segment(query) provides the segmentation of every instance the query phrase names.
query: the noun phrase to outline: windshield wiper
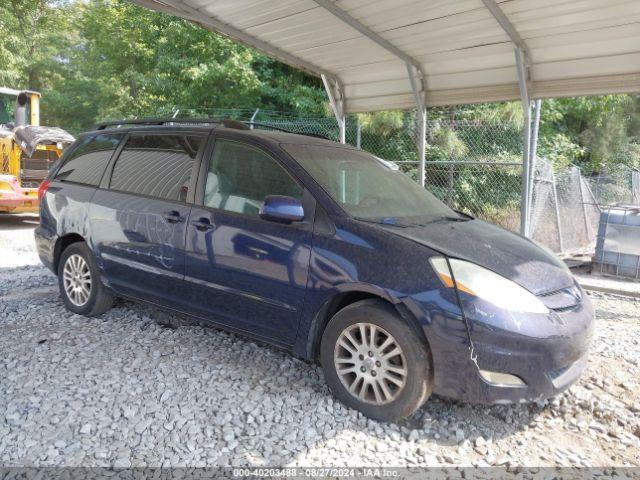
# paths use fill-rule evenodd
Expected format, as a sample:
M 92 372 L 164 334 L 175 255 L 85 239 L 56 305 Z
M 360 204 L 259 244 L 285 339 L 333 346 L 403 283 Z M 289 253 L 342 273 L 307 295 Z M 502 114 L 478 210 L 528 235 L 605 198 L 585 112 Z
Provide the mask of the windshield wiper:
M 466 218 L 461 216 L 444 216 L 436 218 L 433 220 L 426 223 L 435 223 L 445 221 L 461 222 L 465 222 L 470 220 L 470 218 Z
M 440 216 L 442 217 L 437 217 L 431 220 L 424 221 L 420 222 L 411 223 L 407 226 L 424 226 L 445 221 L 458 222 L 465 222 L 471 220 L 471 218 L 460 217 L 450 216 Z
M 417 227 L 426 226 L 431 224 L 445 221 L 458 222 L 465 222 L 473 219 L 471 217 L 446 215 L 444 216 L 436 217 L 430 220 L 412 222 L 408 221 L 402 222 L 393 217 L 388 217 L 375 219 L 359 217 L 352 217 L 356 220 L 368 223 L 406 228 L 411 227 Z
M 400 223 L 393 217 L 388 217 L 376 219 L 365 218 L 361 217 L 353 217 L 354 219 L 359 221 L 381 225 L 395 226 L 400 227 L 406 227 L 410 225 Z

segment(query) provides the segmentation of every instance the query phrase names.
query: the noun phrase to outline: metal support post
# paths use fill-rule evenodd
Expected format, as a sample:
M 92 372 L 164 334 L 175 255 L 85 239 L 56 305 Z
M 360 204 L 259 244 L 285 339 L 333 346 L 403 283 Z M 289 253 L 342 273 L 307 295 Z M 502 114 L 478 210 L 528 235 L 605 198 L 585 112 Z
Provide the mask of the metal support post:
M 260 110 L 258 107 L 254 112 L 250 119 L 250 129 L 254 130 L 254 122 L 256 117 Z
M 419 166 L 418 177 L 418 181 L 423 188 L 425 184 L 425 169 L 426 147 L 426 132 L 427 112 L 426 110 L 424 80 L 421 70 L 410 63 L 406 63 L 407 72 L 416 104 L 417 112 L 417 138 Z
M 530 170 L 529 189 L 528 191 L 530 208 L 532 208 L 535 178 L 536 172 L 537 152 L 539 133 L 539 128 L 542 100 L 537 98 L 534 102 L 535 113 L 532 130 L 530 154 Z
M 425 108 L 417 112 L 418 118 L 418 142 L 419 164 L 418 180 L 421 186 L 425 187 L 425 175 L 426 167 L 425 169 L 426 149 L 426 140 L 427 112 Z
M 356 144 L 356 148 L 361 149 L 361 141 L 362 127 L 361 122 L 359 116 L 357 119 Z
M 525 60 L 525 54 L 522 49 L 516 48 L 515 53 L 519 84 L 524 116 L 523 166 L 521 201 L 521 234 L 525 236 L 529 236 L 530 208 L 530 195 L 529 188 L 530 184 L 531 150 L 531 103 L 529 93 L 529 77 Z
M 322 75 L 322 80 L 330 102 L 331 107 L 337 122 L 339 130 L 340 143 L 345 144 L 346 142 L 346 127 L 345 104 L 344 106 L 345 101 L 342 87 L 337 78 L 324 75 Z
M 520 93 L 523 105 L 524 115 L 523 173 L 522 182 L 521 209 L 521 234 L 529 237 L 532 184 L 534 172 L 532 162 L 532 144 L 531 119 L 531 101 L 530 96 L 531 88 L 531 74 L 529 66 L 528 46 L 515 27 L 496 0 L 482 0 L 483 3 L 507 35 L 515 47 L 515 53 Z

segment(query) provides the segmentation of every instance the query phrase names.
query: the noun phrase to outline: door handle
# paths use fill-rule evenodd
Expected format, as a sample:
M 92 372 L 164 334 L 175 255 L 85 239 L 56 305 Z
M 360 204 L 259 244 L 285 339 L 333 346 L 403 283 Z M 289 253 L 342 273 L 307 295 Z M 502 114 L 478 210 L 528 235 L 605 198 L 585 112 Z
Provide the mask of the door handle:
M 254 253 L 257 257 L 264 256 L 268 255 L 269 252 L 266 250 L 256 247 L 248 247 L 248 251 L 249 250 Z
M 163 218 L 169 223 L 175 224 L 184 221 L 184 219 L 177 210 L 172 210 L 167 212 L 163 213 Z
M 197 230 L 201 231 L 205 231 L 210 230 L 214 228 L 214 226 L 209 219 L 205 217 L 202 217 L 197 220 L 190 223 L 194 226 L 195 226 Z

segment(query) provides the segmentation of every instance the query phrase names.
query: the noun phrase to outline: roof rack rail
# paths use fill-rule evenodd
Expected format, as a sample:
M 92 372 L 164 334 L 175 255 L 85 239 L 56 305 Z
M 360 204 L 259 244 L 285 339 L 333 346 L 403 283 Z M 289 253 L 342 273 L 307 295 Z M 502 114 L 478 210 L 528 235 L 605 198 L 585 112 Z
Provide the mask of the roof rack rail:
M 95 130 L 103 130 L 109 127 L 117 127 L 117 128 L 130 125 L 156 125 L 179 124 L 221 124 L 228 120 L 223 118 L 143 118 L 141 119 L 125 119 L 98 123 L 95 127 Z
M 270 129 L 282 132 L 313 137 L 322 139 L 331 140 L 330 138 L 324 135 L 315 133 L 301 132 L 297 132 L 263 123 L 257 122 L 253 122 L 250 121 L 246 122 L 241 122 L 246 124 Z
M 227 118 L 144 118 L 140 119 L 125 119 L 98 123 L 93 130 L 104 130 L 110 127 L 120 128 L 128 126 L 145 125 L 151 126 L 179 124 L 190 124 L 221 125 L 227 128 L 242 130 L 249 130 L 251 126 L 255 126 L 287 133 L 296 134 L 325 139 L 330 140 L 330 138 L 321 134 L 301 132 L 297 132 L 271 125 L 263 123 L 248 121 L 240 121 Z

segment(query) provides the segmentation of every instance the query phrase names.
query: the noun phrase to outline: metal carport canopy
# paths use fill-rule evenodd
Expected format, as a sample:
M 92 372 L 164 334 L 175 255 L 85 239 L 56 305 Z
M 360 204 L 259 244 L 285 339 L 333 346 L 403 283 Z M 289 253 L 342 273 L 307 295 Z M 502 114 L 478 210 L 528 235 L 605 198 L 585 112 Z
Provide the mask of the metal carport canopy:
M 424 90 L 427 106 L 521 99 L 513 46 L 523 48 L 530 98 L 540 98 L 640 91 L 640 0 L 408 0 L 134 0 L 139 4 L 189 19 L 254 47 L 286 63 L 317 75 L 324 75 L 339 82 L 344 98 L 344 113 L 416 107 L 416 101 L 407 72 L 407 61 L 424 75 Z
M 340 142 L 345 143 L 346 113 L 417 107 L 418 180 L 425 184 L 426 107 L 520 99 L 523 105 L 524 121 L 521 233 L 528 236 L 536 139 L 532 129 L 532 99 L 612 93 L 640 92 L 640 0 L 132 0 L 144 6 L 188 19 L 253 47 L 288 64 L 322 77 L 340 132 Z

